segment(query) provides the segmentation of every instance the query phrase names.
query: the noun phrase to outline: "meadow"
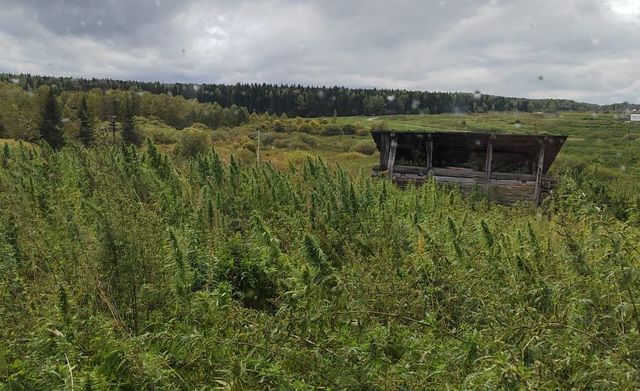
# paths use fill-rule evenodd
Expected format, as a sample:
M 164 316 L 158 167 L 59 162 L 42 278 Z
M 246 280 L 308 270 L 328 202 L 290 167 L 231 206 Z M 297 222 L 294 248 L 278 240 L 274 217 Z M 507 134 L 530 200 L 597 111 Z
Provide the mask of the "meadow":
M 137 117 L 137 129 L 147 140 L 140 148 L 105 139 L 90 149 L 71 141 L 59 152 L 43 144 L 0 139 L 0 303 L 0 385 L 7 389 L 450 389 L 634 389 L 640 385 L 640 273 L 638 187 L 638 125 L 624 122 L 614 113 L 510 113 L 421 115 L 303 119 L 258 115 L 244 125 L 214 129 L 196 125 L 179 131 L 157 120 Z M 419 188 L 398 189 L 386 180 L 370 179 L 370 167 L 379 159 L 367 130 L 373 128 L 563 133 L 570 136 L 552 169 L 561 184 L 539 209 L 527 204 L 505 207 L 474 193 L 468 197 L 430 182 Z M 261 155 L 257 162 L 258 129 Z

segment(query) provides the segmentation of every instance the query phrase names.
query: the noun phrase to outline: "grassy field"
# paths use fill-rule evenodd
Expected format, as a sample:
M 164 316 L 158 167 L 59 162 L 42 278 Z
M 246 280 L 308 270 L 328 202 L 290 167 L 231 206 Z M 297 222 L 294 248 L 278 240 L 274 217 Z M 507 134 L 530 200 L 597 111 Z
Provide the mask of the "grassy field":
M 41 145 L 0 140 L 0 193 L 0 389 L 283 389 L 374 390 L 453 389 L 637 389 L 640 383 L 640 212 L 635 181 L 639 143 L 631 126 L 608 114 L 565 113 L 545 116 L 512 114 L 410 116 L 377 118 L 332 118 L 312 120 L 323 126 L 356 124 L 357 134 L 326 136 L 317 125 L 313 134 L 273 130 L 275 119 L 229 129 L 161 130 L 138 118 L 140 133 L 158 142 L 136 147 L 105 143 L 88 149 L 72 143 L 58 152 Z M 386 180 L 371 179 L 369 170 L 378 158 L 366 129 L 372 126 L 401 129 L 468 130 L 475 128 L 500 131 L 565 133 L 570 137 L 554 167 L 561 184 L 538 210 L 531 205 L 500 206 L 475 193 L 468 197 L 430 182 L 420 188 L 398 189 Z M 256 163 L 256 129 L 262 129 L 261 165 Z M 303 121 L 289 118 L 284 125 Z

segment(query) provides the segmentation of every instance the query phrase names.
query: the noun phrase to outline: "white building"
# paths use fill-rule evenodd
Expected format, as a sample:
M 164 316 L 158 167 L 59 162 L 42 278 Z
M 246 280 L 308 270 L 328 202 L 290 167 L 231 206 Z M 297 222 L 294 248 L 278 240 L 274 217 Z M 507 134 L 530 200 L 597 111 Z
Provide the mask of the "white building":
M 630 114 L 630 121 L 635 122 L 640 122 L 640 114 Z

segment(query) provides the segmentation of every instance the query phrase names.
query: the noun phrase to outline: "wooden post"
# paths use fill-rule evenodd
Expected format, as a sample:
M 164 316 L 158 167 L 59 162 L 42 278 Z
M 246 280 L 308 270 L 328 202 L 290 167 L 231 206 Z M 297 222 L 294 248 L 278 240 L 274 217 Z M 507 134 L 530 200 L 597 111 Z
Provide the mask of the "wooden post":
M 432 170 L 433 148 L 433 141 L 431 133 L 427 134 L 426 156 L 426 164 L 427 174 L 428 176 L 432 175 Z
M 539 206 L 541 202 L 541 186 L 543 170 L 544 162 L 545 145 L 544 140 L 540 140 L 540 146 L 538 154 L 538 159 L 536 169 L 536 179 L 534 197 L 534 202 L 536 206 Z
M 387 169 L 389 178 L 392 178 L 393 174 L 393 170 L 395 162 L 396 151 L 397 147 L 397 138 L 395 133 L 390 133 L 390 147 L 388 160 L 387 165 Z
M 390 144 L 390 133 L 381 133 L 381 142 L 380 161 L 379 166 L 381 171 L 387 170 L 387 166 L 389 154 Z
M 492 166 L 493 150 L 493 141 L 495 138 L 495 134 L 491 133 L 488 139 L 484 171 L 485 171 L 485 193 L 489 194 L 489 188 L 491 177 Z

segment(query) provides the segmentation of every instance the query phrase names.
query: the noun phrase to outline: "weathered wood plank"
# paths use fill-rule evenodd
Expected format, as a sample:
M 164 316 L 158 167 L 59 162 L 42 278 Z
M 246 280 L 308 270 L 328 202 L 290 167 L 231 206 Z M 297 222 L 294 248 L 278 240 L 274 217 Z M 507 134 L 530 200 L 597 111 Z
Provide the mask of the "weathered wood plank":
M 485 174 L 485 178 L 487 181 L 485 187 L 485 193 L 488 193 L 489 189 L 489 181 L 491 177 L 492 166 L 493 152 L 493 139 L 495 138 L 495 134 L 491 134 L 487 143 L 487 148 L 484 168 Z
M 397 148 L 397 138 L 395 134 L 396 133 L 391 133 L 390 136 L 390 147 L 388 160 L 387 165 L 387 169 L 389 177 L 392 177 L 393 175 L 395 160 Z
M 546 143 L 542 142 L 539 149 L 538 156 L 536 171 L 536 178 L 534 196 L 534 202 L 536 206 L 540 205 L 541 199 L 541 187 L 543 170 L 545 149 L 545 144 Z
M 426 166 L 427 174 L 431 174 L 432 172 L 433 149 L 433 141 L 432 136 L 431 134 L 427 134 L 426 156 Z
M 383 134 L 381 139 L 380 162 L 380 169 L 384 171 L 385 170 L 387 169 L 387 165 L 388 161 L 390 145 L 390 134 L 386 133 L 384 134 Z

